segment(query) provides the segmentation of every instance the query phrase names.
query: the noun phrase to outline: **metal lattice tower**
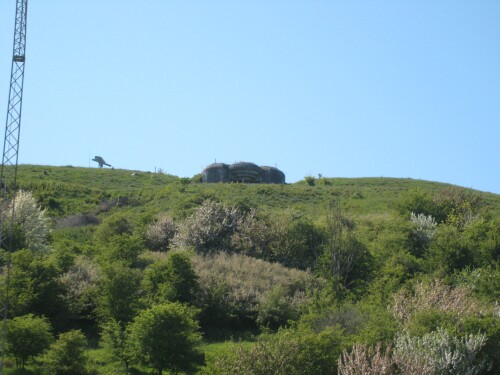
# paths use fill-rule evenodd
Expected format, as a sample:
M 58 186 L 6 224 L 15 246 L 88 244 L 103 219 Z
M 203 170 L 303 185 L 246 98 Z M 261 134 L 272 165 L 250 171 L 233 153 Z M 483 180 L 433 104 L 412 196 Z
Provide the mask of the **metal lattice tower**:
M 9 307 L 9 301 L 8 297 L 9 291 L 11 260 L 10 256 L 12 248 L 12 234 L 14 214 L 14 200 L 16 188 L 18 156 L 21 120 L 24 77 L 25 60 L 27 16 L 28 0 L 16 0 L 16 9 L 12 66 L 5 132 L 3 155 L 0 176 L 1 198 L 0 247 L 7 250 L 7 258 L 2 279 L 4 295 L 0 297 L 0 314 L 3 320 L 1 352 L 0 374 L 3 374 L 6 330 L 6 323 Z M 9 218 L 7 213 L 12 212 Z

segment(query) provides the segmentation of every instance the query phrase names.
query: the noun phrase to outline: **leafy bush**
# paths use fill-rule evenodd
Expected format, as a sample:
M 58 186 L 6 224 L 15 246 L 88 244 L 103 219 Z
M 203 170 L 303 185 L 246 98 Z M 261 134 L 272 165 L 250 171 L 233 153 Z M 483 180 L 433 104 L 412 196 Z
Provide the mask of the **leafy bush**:
M 396 375 L 396 374 L 409 375 L 418 374 L 427 375 L 442 374 L 465 375 L 482 373 L 490 368 L 490 364 L 483 352 L 486 341 L 485 336 L 480 334 L 472 335 L 462 338 L 455 337 L 443 330 L 439 330 L 420 337 L 413 337 L 406 333 L 398 335 L 395 340 L 394 347 L 388 346 L 384 352 L 380 343 L 374 348 L 368 345 L 355 344 L 351 352 L 344 351 L 339 361 L 338 372 L 342 375 L 373 374 Z
M 483 203 L 482 197 L 470 189 L 456 188 L 446 188 L 437 193 L 434 198 L 435 203 L 438 208 L 438 214 L 445 222 L 458 228 L 463 228 L 474 222 L 479 216 L 479 211 Z
M 406 218 L 410 218 L 411 212 L 417 215 L 422 214 L 426 216 L 431 216 L 436 217 L 437 209 L 435 203 L 431 194 L 427 191 L 417 188 L 412 188 L 401 194 L 399 198 L 396 202 L 396 207 L 400 214 Z
M 311 186 L 315 186 L 316 182 L 316 178 L 312 176 L 308 176 L 304 177 L 304 181 L 308 184 L 307 185 Z
M 462 336 L 461 337 L 479 333 L 485 335 L 486 340 L 486 344 L 484 348 L 484 352 L 492 363 L 492 373 L 494 373 L 494 369 L 500 369 L 500 315 L 498 312 L 492 316 L 476 317 L 467 317 L 463 319 L 450 330 L 456 335 Z
M 40 354 L 49 347 L 50 343 L 54 340 L 51 332 L 52 328 L 47 319 L 43 317 L 37 317 L 32 314 L 22 316 L 17 317 L 7 322 L 7 334 L 6 338 L 7 344 L 7 352 L 15 357 L 17 367 L 24 368 L 28 359 L 32 358 Z
M 267 322 L 269 317 L 264 319 L 266 309 L 279 307 L 286 310 L 281 311 L 280 322 L 294 316 L 307 302 L 306 290 L 314 287 L 320 283 L 308 272 L 288 268 L 276 263 L 272 263 L 242 255 L 221 253 L 208 256 L 197 256 L 193 258 L 193 266 L 198 276 L 202 294 L 201 298 L 206 302 L 216 296 L 222 306 L 229 310 L 224 315 L 228 317 L 233 316 L 240 319 L 255 321 L 261 308 L 261 318 Z M 274 289 L 279 291 L 278 295 L 266 294 Z M 278 303 L 271 303 L 273 298 L 278 298 Z
M 481 196 L 469 189 L 452 187 L 439 190 L 433 197 L 428 191 L 420 189 L 411 189 L 401 195 L 396 205 L 398 210 L 404 216 L 408 218 L 413 211 L 416 215 L 421 214 L 434 217 L 437 223 L 447 223 L 459 228 L 466 226 L 476 220 L 480 209 L 484 201 Z
M 15 252 L 11 256 L 11 264 L 10 281 L 8 289 L 6 282 L 7 273 L 5 267 L 0 274 L 0 299 L 3 304 L 8 290 L 9 306 L 9 316 L 24 315 L 30 313 L 41 316 L 43 315 L 49 318 L 54 324 L 56 321 L 56 316 L 60 313 L 62 306 L 61 294 L 63 293 L 61 286 L 58 282 L 58 270 L 46 254 L 31 251 L 27 249 L 23 249 Z
M 298 212 L 293 210 L 287 210 L 283 212 L 272 212 L 264 210 L 251 209 L 243 218 L 237 229 L 231 238 L 231 246 L 234 252 L 240 253 L 273 262 L 278 262 L 288 267 L 303 269 L 313 268 L 320 253 L 320 247 L 323 239 L 322 233 L 313 223 Z
M 235 374 L 248 375 L 265 375 L 269 374 L 282 375 L 329 375 L 335 373 L 337 359 L 340 352 L 341 334 L 331 329 L 318 334 L 305 331 L 287 330 L 282 330 L 268 338 L 261 339 L 251 348 L 246 348 L 239 345 L 234 345 L 226 352 L 212 359 L 204 370 L 204 374 L 231 375 Z
M 375 299 L 379 301 L 383 304 L 387 304 L 391 302 L 394 294 L 406 283 L 410 281 L 414 276 L 421 272 L 423 261 L 406 251 L 402 251 L 399 253 L 391 256 L 385 259 L 383 264 L 375 275 L 374 279 L 370 284 L 368 293 Z
M 75 214 L 77 215 L 72 215 L 64 218 L 57 221 L 57 228 L 73 228 L 90 225 L 97 225 L 101 222 L 99 218 L 93 214 Z
M 390 346 L 384 351 L 380 342 L 374 347 L 369 345 L 357 343 L 353 346 L 351 351 L 344 351 L 338 362 L 338 371 L 339 375 L 356 375 L 360 374 L 373 375 L 399 375 L 400 373 L 396 364 L 390 354 L 392 350 Z M 415 374 L 421 374 L 421 372 L 415 372 Z
M 211 200 L 206 200 L 199 208 L 180 225 L 177 233 L 174 237 L 172 241 L 176 246 L 183 247 L 194 247 L 197 252 L 204 253 L 216 250 L 220 250 L 229 248 L 231 235 L 235 232 L 242 219 L 242 213 L 235 207 L 229 207 Z
M 421 337 L 432 332 L 434 332 L 441 328 L 449 330 L 457 326 L 463 317 L 460 316 L 452 311 L 441 310 L 437 309 L 425 309 L 416 312 L 404 326 L 406 331 L 413 336 Z
M 44 368 L 44 372 L 48 375 L 84 375 L 88 374 L 86 367 L 88 359 L 85 355 L 85 351 L 87 344 L 86 338 L 80 330 L 73 330 L 63 333 L 61 333 L 57 340 L 50 347 L 41 359 Z
M 425 259 L 426 261 L 424 265 L 429 273 L 434 272 L 443 277 L 456 271 L 474 265 L 474 251 L 464 239 L 464 235 L 460 230 L 453 226 L 441 224 L 428 248 Z
M 477 295 L 481 298 L 494 303 L 500 300 L 500 263 L 498 263 L 494 266 L 488 266 L 474 269 L 468 268 L 454 274 L 453 275 L 453 279 L 456 284 L 462 285 L 462 284 L 469 288 Z
M 350 304 L 346 304 L 341 306 L 334 306 L 323 309 L 319 311 L 312 311 L 301 318 L 301 324 L 306 326 L 315 332 L 319 333 L 326 329 L 326 328 L 341 327 L 345 335 L 346 334 L 353 334 L 357 333 L 368 319 L 368 315 L 357 306 Z
M 269 245 L 270 253 L 270 257 L 265 259 L 272 262 L 278 262 L 287 267 L 302 269 L 310 269 L 314 268 L 318 259 L 321 254 L 321 245 L 324 239 L 323 234 L 313 223 L 297 211 L 291 210 L 287 210 L 283 212 L 271 214 L 268 228 L 271 238 Z
M 480 314 L 485 312 L 478 300 L 472 296 L 470 287 L 464 286 L 451 286 L 445 285 L 441 280 L 437 279 L 431 282 L 417 282 L 414 287 L 413 291 L 402 290 L 395 295 L 392 310 L 394 317 L 402 323 L 406 323 L 418 312 L 428 310 L 451 312 L 458 316 L 462 316 Z
M 116 320 L 111 319 L 101 326 L 101 339 L 100 343 L 114 358 L 118 359 L 123 366 L 128 370 L 132 357 L 132 353 L 128 349 L 127 338 L 127 332 Z
M 465 228 L 462 233 L 462 237 L 468 248 L 472 249 L 471 254 L 474 267 L 494 266 L 500 259 L 500 236 L 498 235 L 500 232 L 500 217 L 490 220 L 486 220 L 482 218 L 476 220 Z
M 154 306 L 140 313 L 129 326 L 128 341 L 135 360 L 143 364 L 151 366 L 157 370 L 160 375 L 166 369 L 176 372 L 184 371 L 190 373 L 194 372 L 197 366 L 204 362 L 204 356 L 197 348 L 201 340 L 201 335 L 197 333 L 198 325 L 195 319 L 196 311 L 178 303 L 168 303 Z
M 271 217 L 261 210 L 253 208 L 243 217 L 238 229 L 231 237 L 231 248 L 233 248 L 235 252 L 258 258 L 267 260 L 271 258 L 271 254 L 270 245 L 273 240 L 272 232 L 270 229 L 272 222 Z
M 23 248 L 27 248 L 33 251 L 43 251 L 47 250 L 46 242 L 49 231 L 49 220 L 44 210 L 40 208 L 31 192 L 18 190 L 16 194 L 15 200 L 8 203 L 4 214 L 7 219 L 13 217 L 13 250 L 18 250 Z M 10 233 L 8 225 L 10 225 L 10 220 L 5 220 L 1 223 L 3 224 L 2 233 Z
M 98 248 L 98 260 L 103 264 L 116 261 L 121 261 L 131 266 L 136 263 L 139 255 L 144 249 L 143 239 L 139 235 L 121 234 L 119 235 L 115 235 L 108 239 L 106 243 L 102 243 Z
M 122 235 L 126 234 L 128 235 L 132 234 L 132 226 L 128 219 L 126 215 L 121 213 L 117 213 L 108 217 L 100 224 L 95 233 L 95 237 L 97 241 L 104 244 L 109 242 L 113 237 Z
M 296 320 L 299 316 L 298 309 L 293 307 L 287 299 L 285 291 L 281 287 L 276 287 L 268 291 L 264 292 L 257 308 L 257 317 L 256 321 L 260 326 L 275 329 L 286 325 L 289 320 Z
M 96 311 L 101 322 L 105 322 L 112 319 L 122 323 L 128 322 L 136 315 L 137 311 L 140 307 L 139 293 L 141 276 L 139 270 L 129 268 L 127 264 L 118 261 L 102 265 L 102 276 L 99 280 L 97 288 L 96 305 Z
M 343 297 L 347 289 L 356 289 L 368 278 L 370 273 L 371 255 L 363 244 L 355 238 L 354 229 L 354 224 L 344 216 L 338 206 L 332 205 L 328 214 L 325 238 L 325 242 L 323 246 L 323 253 L 319 261 L 318 268 L 321 275 L 331 282 L 334 291 L 337 297 Z
M 301 317 L 299 321 L 299 327 L 305 327 L 314 332 L 319 333 L 327 329 L 340 329 L 345 337 L 345 343 L 351 343 L 360 342 L 374 344 L 380 341 L 387 341 L 392 340 L 397 331 L 398 325 L 386 307 L 376 304 L 368 302 L 359 302 L 355 304 L 347 303 L 340 305 L 320 306 L 316 305 L 306 314 Z
M 432 216 L 428 216 L 424 214 L 416 214 L 412 212 L 410 217 L 413 227 L 410 233 L 410 246 L 412 253 L 416 256 L 422 256 L 427 249 L 436 231 L 437 224 Z
M 172 240 L 175 245 L 181 247 L 194 247 L 198 253 L 205 253 L 219 250 L 231 253 L 239 253 L 273 262 L 279 262 L 286 266 L 303 269 L 312 268 L 321 252 L 322 232 L 309 220 L 297 211 L 289 210 L 281 212 L 272 212 L 268 210 L 257 210 L 253 208 L 244 209 L 239 206 L 228 206 L 209 200 L 203 203 L 195 212 L 179 225 L 179 230 Z
M 170 242 L 175 235 L 177 231 L 177 226 L 171 218 L 167 215 L 163 215 L 156 221 L 152 223 L 147 227 L 146 234 L 146 244 L 149 249 L 157 251 L 165 251 L 169 248 Z
M 413 374 L 417 373 L 426 374 L 453 374 L 459 375 L 478 374 L 489 368 L 489 363 L 483 352 L 483 349 L 486 343 L 486 337 L 482 334 L 468 335 L 467 337 L 461 338 L 456 337 L 443 330 L 439 329 L 422 337 L 411 337 L 406 332 L 396 337 L 395 346 L 394 350 L 397 363 L 402 370 L 403 374 Z
M 145 269 L 142 284 L 142 288 L 149 303 L 156 302 L 182 302 L 193 303 L 198 290 L 198 278 L 193 269 L 191 263 L 190 255 L 185 252 L 178 251 L 169 253 L 166 259 L 152 264 Z
M 97 288 L 101 275 L 101 268 L 91 260 L 85 257 L 76 257 L 74 263 L 67 272 L 60 276 L 59 280 L 64 290 L 62 296 L 69 313 L 75 317 L 88 318 L 92 316 L 95 305 L 95 300 Z

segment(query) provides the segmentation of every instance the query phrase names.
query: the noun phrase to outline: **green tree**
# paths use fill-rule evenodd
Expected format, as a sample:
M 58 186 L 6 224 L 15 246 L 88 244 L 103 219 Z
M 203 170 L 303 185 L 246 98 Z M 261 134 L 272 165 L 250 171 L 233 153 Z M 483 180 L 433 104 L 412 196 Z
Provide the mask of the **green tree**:
M 88 258 L 79 256 L 75 260 L 73 265 L 69 267 L 68 271 L 59 277 L 59 281 L 64 289 L 63 298 L 67 311 L 67 317 L 75 319 L 85 319 L 92 320 L 94 314 L 97 285 L 101 276 L 101 269 L 98 265 Z
M 129 327 L 129 341 L 131 350 L 138 362 L 151 366 L 156 369 L 159 375 L 166 369 L 176 373 L 183 371 L 190 373 L 194 372 L 198 366 L 204 362 L 203 354 L 197 348 L 201 340 L 201 335 L 197 332 L 199 327 L 195 317 L 195 310 L 178 303 L 165 303 L 142 311 L 134 320 Z
M 497 263 L 500 258 L 500 218 L 496 218 L 488 221 L 482 218 L 480 218 L 469 225 L 463 232 L 464 238 L 469 248 L 474 249 L 472 253 L 474 260 L 474 265 L 482 267 Z
M 436 217 L 436 213 L 437 209 L 435 204 L 433 198 L 429 192 L 423 190 L 418 188 L 414 188 L 406 191 L 400 196 L 396 203 L 396 207 L 400 214 L 409 219 L 412 212 L 416 215 L 422 214 L 426 216 L 431 216 Z
M 132 227 L 130 223 L 125 214 L 120 213 L 109 216 L 99 226 L 95 233 L 95 238 L 98 242 L 103 243 L 108 243 L 114 236 L 127 234 L 130 235 L 132 234 Z
M 170 252 L 166 260 L 157 262 L 149 266 L 145 271 L 142 286 L 147 295 L 148 302 L 159 302 L 176 301 L 180 302 L 193 303 L 198 289 L 198 279 L 191 265 L 190 255 L 184 251 Z
M 296 210 L 287 210 L 283 212 L 273 212 L 269 210 L 263 210 L 251 209 L 244 217 L 231 239 L 231 247 L 236 252 L 274 262 L 278 262 L 288 267 L 303 269 L 312 268 L 321 252 L 322 232 L 309 220 Z
M 425 262 L 428 272 L 438 272 L 438 275 L 444 276 L 451 273 L 456 270 L 460 270 L 473 265 L 473 251 L 468 245 L 464 238 L 464 234 L 456 226 L 441 224 L 428 248 Z
M 114 357 L 120 361 L 127 371 L 128 370 L 131 358 L 131 354 L 127 347 L 127 333 L 117 321 L 112 319 L 102 325 L 101 340 L 101 345 Z
M 47 349 L 53 340 L 51 330 L 51 326 L 47 319 L 43 317 L 37 317 L 32 314 L 17 317 L 7 322 L 7 349 L 8 353 L 14 356 L 17 366 L 24 368 L 28 360 L 40 354 Z
M 269 245 L 270 256 L 266 260 L 279 262 L 285 266 L 293 268 L 305 269 L 314 267 L 315 264 L 320 254 L 320 245 L 323 239 L 322 234 L 314 225 L 311 221 L 307 220 L 300 212 L 291 210 L 270 215 L 268 228 L 271 238 Z
M 48 375 L 85 375 L 89 373 L 86 368 L 87 358 L 85 355 L 85 350 L 87 346 L 86 338 L 80 330 L 73 330 L 61 334 L 57 340 L 50 347 L 41 360 L 44 367 L 44 372 Z
M 126 263 L 130 266 L 137 262 L 138 255 L 144 250 L 144 244 L 142 239 L 138 235 L 123 234 L 115 235 L 108 239 L 107 242 L 100 245 L 99 256 L 100 263 L 105 263 L 117 261 L 121 261 Z
M 480 209 L 483 204 L 483 200 L 482 197 L 472 190 L 462 188 L 453 187 L 443 189 L 434 196 L 434 201 L 437 208 L 436 214 L 438 222 L 443 221 L 460 229 L 474 222 L 479 216 Z
M 99 281 L 97 289 L 97 297 L 96 306 L 97 312 L 102 321 L 113 319 L 123 323 L 129 322 L 135 315 L 139 307 L 140 272 L 135 269 L 129 268 L 127 264 L 119 261 L 104 265 L 102 268 L 102 276 Z
M 285 290 L 281 287 L 276 286 L 271 290 L 264 293 L 257 309 L 258 314 L 256 321 L 261 326 L 273 329 L 276 329 L 287 324 L 289 320 L 295 319 L 299 316 L 299 312 L 297 308 L 291 304 L 285 293 Z
M 327 223 L 324 248 L 323 253 L 319 261 L 319 270 L 322 276 L 330 281 L 334 292 L 337 297 L 342 297 L 347 289 L 355 290 L 369 275 L 369 268 L 372 261 L 371 256 L 366 248 L 355 236 L 353 223 L 343 215 L 338 205 L 332 204 L 327 219 Z
M 9 298 L 11 307 L 9 313 L 13 316 L 26 314 L 31 312 L 37 315 L 44 315 L 49 317 L 53 322 L 61 310 L 62 305 L 62 301 L 60 297 L 62 290 L 61 286 L 58 282 L 58 270 L 44 254 L 36 253 L 27 249 L 23 249 L 15 252 L 11 256 L 11 269 L 9 289 Z M 7 291 L 5 282 L 6 272 L 2 272 L 0 276 L 0 299 L 4 300 Z
M 457 188 L 453 187 L 451 188 L 445 188 L 439 191 L 433 196 L 427 191 L 420 189 L 411 189 L 402 194 L 396 203 L 397 210 L 405 217 L 409 218 L 412 212 L 416 215 L 422 214 L 426 216 L 432 216 L 438 224 L 445 222 L 458 227 L 462 227 L 474 221 L 477 217 L 483 202 L 481 196 L 469 189 Z

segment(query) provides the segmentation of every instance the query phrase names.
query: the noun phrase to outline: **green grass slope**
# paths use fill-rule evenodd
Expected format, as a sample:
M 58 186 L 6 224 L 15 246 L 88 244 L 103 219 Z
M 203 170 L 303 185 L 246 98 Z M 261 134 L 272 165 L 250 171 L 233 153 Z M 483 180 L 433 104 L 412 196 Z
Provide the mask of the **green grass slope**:
M 61 167 L 29 165 L 20 165 L 18 172 L 18 182 L 19 188 L 32 191 L 42 205 L 52 217 L 62 217 L 80 213 L 98 213 L 107 211 L 111 206 L 126 210 L 133 218 L 148 212 L 153 214 L 164 211 L 169 211 L 173 217 L 183 218 L 205 199 L 212 198 L 225 203 L 264 207 L 275 209 L 297 209 L 314 219 L 324 215 L 330 202 L 335 200 L 340 202 L 344 210 L 351 216 L 358 216 L 391 211 L 402 193 L 410 189 L 417 189 L 427 190 L 432 194 L 452 185 L 421 180 L 392 178 L 325 178 L 315 181 L 315 185 L 311 186 L 304 181 L 285 185 L 207 184 L 196 183 L 192 179 L 180 178 L 170 175 L 139 171 L 86 168 L 67 166 Z M 485 208 L 492 216 L 498 216 L 500 212 L 500 195 L 490 193 L 476 192 L 482 196 Z

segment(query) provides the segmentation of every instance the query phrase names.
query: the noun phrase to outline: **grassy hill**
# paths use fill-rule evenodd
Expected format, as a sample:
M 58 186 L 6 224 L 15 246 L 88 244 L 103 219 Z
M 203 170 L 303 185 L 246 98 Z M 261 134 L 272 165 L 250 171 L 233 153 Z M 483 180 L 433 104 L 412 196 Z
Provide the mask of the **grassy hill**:
M 336 374 L 340 352 L 349 353 L 355 344 L 370 345 L 401 340 L 401 331 L 410 334 L 422 364 L 429 354 L 417 345 L 422 335 L 439 343 L 444 329 L 455 344 L 480 333 L 488 338 L 477 358 L 484 356 L 493 368 L 500 366 L 500 320 L 497 315 L 500 285 L 500 195 L 481 192 L 437 182 L 394 178 L 309 178 L 293 184 L 280 185 L 250 184 L 201 184 L 198 176 L 191 178 L 131 170 L 21 165 L 18 172 L 18 187 L 34 194 L 19 194 L 35 209 L 28 212 L 40 213 L 38 205 L 45 209 L 51 222 L 37 215 L 19 221 L 12 258 L 12 315 L 27 323 L 35 316 L 46 316 L 56 334 L 81 329 L 91 344 L 84 345 L 94 374 L 127 373 L 119 351 L 121 343 L 109 344 L 113 335 L 137 346 L 136 337 L 123 329 L 132 329 L 138 317 L 146 317 L 155 309 L 184 309 L 183 303 L 195 308 L 203 338 L 201 347 L 207 361 L 199 367 L 207 374 L 251 374 L 256 360 L 267 371 L 278 365 L 272 358 L 278 353 L 288 365 L 272 372 L 276 374 Z M 139 350 L 129 354 L 136 374 L 150 374 L 154 363 L 143 364 Z M 28 373 L 37 373 L 41 363 L 32 361 Z M 44 238 L 34 237 L 34 228 L 44 228 Z M 405 373 L 421 373 L 413 368 Z
M 146 212 L 157 213 L 163 211 L 169 211 L 173 217 L 183 218 L 195 207 L 209 197 L 228 204 L 240 204 L 278 209 L 297 209 L 314 219 L 324 215 L 330 201 L 337 200 L 350 216 L 357 216 L 390 211 L 402 193 L 411 189 L 423 189 L 433 194 L 452 185 L 421 180 L 392 178 L 324 178 L 314 181 L 314 187 L 303 181 L 285 185 L 209 184 L 194 183 L 193 179 L 179 178 L 175 176 L 148 172 L 74 167 L 70 166 L 58 167 L 50 166 L 20 165 L 18 173 L 18 184 L 21 189 L 32 191 L 39 201 L 52 217 L 62 217 L 78 213 L 99 213 L 107 210 L 107 206 L 117 206 L 136 217 Z M 500 215 L 500 195 L 489 193 L 477 192 L 483 199 L 484 207 L 492 216 Z

